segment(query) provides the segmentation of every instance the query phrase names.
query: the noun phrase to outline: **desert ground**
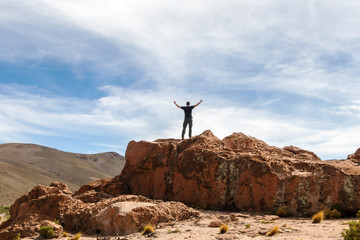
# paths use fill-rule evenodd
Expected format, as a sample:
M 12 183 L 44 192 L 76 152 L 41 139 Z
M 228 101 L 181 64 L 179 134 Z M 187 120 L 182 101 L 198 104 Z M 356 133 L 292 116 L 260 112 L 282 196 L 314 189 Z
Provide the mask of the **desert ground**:
M 140 232 L 124 236 L 99 236 L 99 239 L 95 236 L 87 236 L 83 234 L 81 240 L 92 240 L 96 239 L 109 240 L 115 240 L 156 239 L 166 240 L 177 239 L 214 240 L 224 240 L 239 239 L 243 240 L 250 239 L 266 239 L 301 240 L 316 240 L 343 239 L 341 233 L 343 229 L 348 228 L 346 223 L 356 219 L 334 219 L 332 220 L 326 219 L 317 224 L 313 224 L 311 218 L 279 218 L 273 215 L 261 215 L 247 214 L 235 212 L 224 212 L 200 210 L 200 217 L 187 220 L 171 223 L 163 223 L 156 227 L 153 235 L 149 236 L 145 236 Z M 227 224 L 229 229 L 226 233 L 221 234 L 218 226 L 221 222 Z M 270 231 L 275 226 L 279 226 L 279 233 L 272 236 L 266 236 L 266 233 Z M 64 240 L 71 239 L 72 234 L 70 237 L 66 237 L 58 238 Z M 33 239 L 40 239 L 38 238 L 23 238 L 28 240 Z M 211 223 L 215 227 L 210 227 Z

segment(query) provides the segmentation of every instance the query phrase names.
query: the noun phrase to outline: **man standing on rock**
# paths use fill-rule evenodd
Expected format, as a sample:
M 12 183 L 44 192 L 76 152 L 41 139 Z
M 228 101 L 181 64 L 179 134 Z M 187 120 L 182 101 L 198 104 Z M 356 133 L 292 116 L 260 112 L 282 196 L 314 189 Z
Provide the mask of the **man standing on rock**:
M 190 102 L 188 101 L 186 102 L 186 106 L 179 106 L 174 100 L 174 104 L 179 108 L 183 110 L 184 110 L 185 118 L 184 118 L 182 134 L 182 139 L 184 139 L 184 137 L 187 125 L 189 124 L 189 137 L 191 137 L 192 129 L 192 122 L 193 124 L 192 117 L 192 109 L 198 106 L 202 101 L 201 99 L 200 102 L 199 102 L 195 105 L 190 106 Z

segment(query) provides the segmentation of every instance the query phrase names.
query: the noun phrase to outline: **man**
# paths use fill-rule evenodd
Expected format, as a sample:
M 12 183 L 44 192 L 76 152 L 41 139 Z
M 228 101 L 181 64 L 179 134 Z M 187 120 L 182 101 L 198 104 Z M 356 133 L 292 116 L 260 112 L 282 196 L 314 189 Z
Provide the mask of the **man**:
M 174 104 L 179 108 L 184 110 L 185 118 L 184 118 L 182 134 L 182 139 L 184 139 L 184 137 L 187 125 L 189 125 L 189 137 L 191 137 L 192 129 L 192 109 L 198 106 L 202 101 L 201 99 L 196 105 L 190 106 L 190 102 L 188 101 L 186 102 L 186 106 L 179 106 L 174 100 Z

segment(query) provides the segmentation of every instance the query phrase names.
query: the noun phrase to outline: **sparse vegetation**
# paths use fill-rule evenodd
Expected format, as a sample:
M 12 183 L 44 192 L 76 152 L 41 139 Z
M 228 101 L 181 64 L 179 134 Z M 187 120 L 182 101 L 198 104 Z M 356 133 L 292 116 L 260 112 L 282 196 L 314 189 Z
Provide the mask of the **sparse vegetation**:
M 336 209 L 341 215 L 342 217 L 347 216 L 351 216 L 351 213 L 350 213 L 346 211 L 345 210 L 343 206 L 336 204 L 337 205 L 333 205 L 331 208 L 332 210 Z
M 181 231 L 177 228 L 174 230 L 169 229 L 168 232 L 169 234 L 174 233 L 178 233 Z
M 285 206 L 281 207 L 280 206 L 276 212 L 276 215 L 280 217 L 290 217 L 292 216 L 292 212 Z
M 4 214 L 5 215 L 5 219 L 4 220 L 6 220 L 10 218 L 9 207 L 5 206 L 0 206 L 0 214 Z M 0 218 L 0 223 L 3 219 L 0 217 Z
M 323 210 L 325 218 L 328 219 L 333 219 L 340 218 L 341 216 L 341 212 L 340 212 L 336 209 L 329 210 L 331 209 L 328 208 L 326 208 Z
M 279 233 L 279 226 L 274 226 L 270 231 L 266 233 L 266 236 L 272 236 Z
M 226 224 L 224 224 L 219 227 L 221 235 L 222 234 L 223 234 L 227 232 L 229 228 Z
M 21 233 L 17 233 L 13 239 L 14 240 L 20 240 L 21 238 Z
M 352 221 L 348 223 L 349 228 L 348 229 L 344 229 L 341 234 L 344 238 L 344 240 L 360 240 L 360 209 L 356 215 L 359 219 L 358 221 Z
M 251 224 L 247 223 L 249 224 L 246 224 L 245 226 L 247 229 L 251 227 Z
M 149 234 L 149 233 L 153 233 L 154 232 L 154 228 L 150 225 L 146 225 L 144 228 L 143 233 L 142 231 L 142 235 Z
M 63 231 L 62 236 L 64 237 L 68 237 L 68 233 L 65 231 Z
M 320 223 L 324 218 L 324 213 L 325 212 L 321 211 L 319 212 L 314 215 L 313 215 L 312 219 L 312 223 Z
M 44 239 L 50 239 L 55 237 L 55 235 L 54 230 L 52 226 L 44 226 L 40 228 L 39 232 L 40 236 Z
M 60 225 L 59 220 L 54 220 L 53 222 L 58 225 Z
M 81 238 L 82 234 L 81 233 L 77 233 L 71 240 L 79 240 Z
M 330 218 L 336 218 L 334 219 L 339 218 L 341 217 L 341 213 L 336 209 L 333 209 L 330 214 Z

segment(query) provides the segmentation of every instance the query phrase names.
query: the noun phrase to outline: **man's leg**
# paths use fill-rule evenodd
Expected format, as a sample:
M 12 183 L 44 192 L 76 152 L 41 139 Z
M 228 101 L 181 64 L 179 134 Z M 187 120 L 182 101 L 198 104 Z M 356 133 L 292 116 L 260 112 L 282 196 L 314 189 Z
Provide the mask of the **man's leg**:
M 186 119 L 184 119 L 183 126 L 182 135 L 182 139 L 184 139 L 185 131 L 186 131 L 187 123 Z
M 192 132 L 192 127 L 193 123 L 192 119 L 189 119 L 189 138 L 191 138 Z

